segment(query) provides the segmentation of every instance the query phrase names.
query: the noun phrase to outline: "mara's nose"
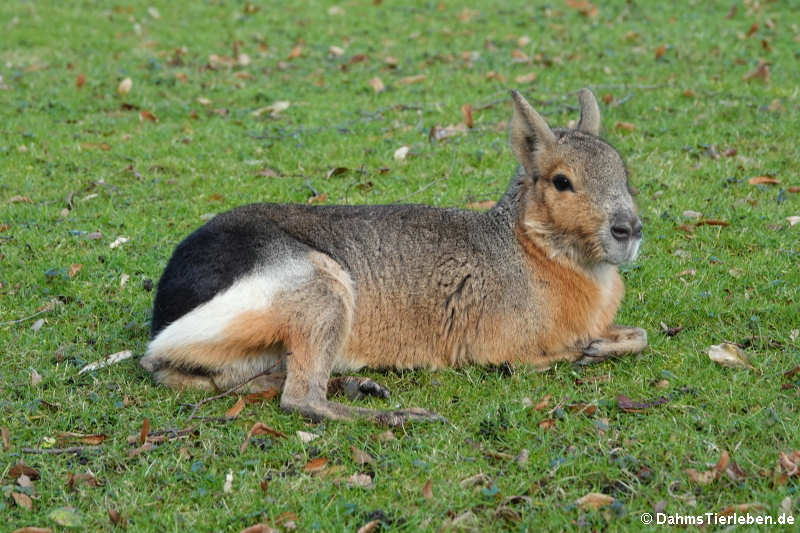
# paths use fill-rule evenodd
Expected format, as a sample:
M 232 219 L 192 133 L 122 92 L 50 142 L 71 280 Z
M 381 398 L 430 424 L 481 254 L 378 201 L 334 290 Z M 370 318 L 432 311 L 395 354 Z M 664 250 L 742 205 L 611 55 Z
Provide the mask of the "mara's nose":
M 619 213 L 615 215 L 611 225 L 611 233 L 614 238 L 619 241 L 625 241 L 634 238 L 641 238 L 642 234 L 642 224 L 640 219 L 635 215 L 631 213 Z

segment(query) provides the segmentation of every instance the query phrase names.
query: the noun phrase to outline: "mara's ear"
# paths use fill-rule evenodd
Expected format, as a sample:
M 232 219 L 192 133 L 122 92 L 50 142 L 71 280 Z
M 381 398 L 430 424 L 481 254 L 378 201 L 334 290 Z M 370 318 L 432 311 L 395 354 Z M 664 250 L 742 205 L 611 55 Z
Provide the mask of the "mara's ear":
M 535 152 L 541 149 L 547 150 L 556 144 L 556 137 L 546 122 L 532 107 L 517 90 L 511 92 L 513 107 L 513 114 L 509 128 L 510 146 L 516 158 L 530 176 L 535 174 Z
M 584 88 L 579 91 L 580 115 L 580 119 L 577 128 L 579 130 L 596 136 L 599 135 L 600 125 L 600 113 L 598 103 L 592 91 L 587 88 Z

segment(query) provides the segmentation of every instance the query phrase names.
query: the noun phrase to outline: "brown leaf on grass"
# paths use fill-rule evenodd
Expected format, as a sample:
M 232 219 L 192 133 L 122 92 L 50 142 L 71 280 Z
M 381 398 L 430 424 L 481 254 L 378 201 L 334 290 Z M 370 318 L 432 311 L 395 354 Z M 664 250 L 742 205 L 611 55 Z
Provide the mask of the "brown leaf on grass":
M 52 533 L 52 530 L 49 528 L 44 528 L 29 526 L 14 530 L 12 533 Z
M 280 533 L 279 530 L 272 528 L 269 524 L 263 523 L 258 523 L 243 529 L 240 533 Z
M 35 387 L 41 383 L 43 379 L 41 375 L 35 369 L 31 369 L 30 380 L 30 384 Z
M 662 44 L 656 48 L 654 55 L 655 59 L 657 60 L 664 56 L 664 53 L 665 55 L 667 49 L 666 45 Z
M 85 74 L 83 73 L 79 73 L 76 78 L 75 85 L 76 88 L 80 89 L 84 87 L 86 80 Z
M 742 81 L 758 80 L 762 81 L 766 83 L 769 82 L 770 76 L 771 75 L 769 65 L 765 60 L 759 59 L 757 66 L 751 71 L 742 76 Z
M 605 494 L 591 492 L 577 499 L 575 503 L 583 509 L 591 509 L 595 510 L 602 507 L 609 505 L 614 502 L 614 498 Z
M 151 112 L 146 110 L 142 110 L 141 112 L 140 110 L 139 116 L 140 122 L 147 121 L 154 122 L 152 123 L 157 123 L 158 119 L 156 115 Z
M 11 491 L 11 495 L 16 505 L 20 507 L 24 508 L 28 510 L 32 510 L 33 503 L 31 498 L 27 494 L 15 492 Z
M 347 479 L 348 486 L 369 489 L 373 488 L 373 481 L 371 477 L 367 474 L 361 473 L 355 473 Z
M 617 399 L 618 407 L 626 412 L 633 413 L 639 412 L 668 403 L 670 399 L 663 396 L 642 402 L 635 401 L 623 394 L 618 394 Z
M 8 224 L 2 223 L 4 224 L 0 224 L 0 232 L 3 232 L 8 230 L 12 227 Z
M 552 399 L 552 395 L 548 394 L 547 394 L 534 406 L 534 410 L 536 411 L 540 411 L 544 409 L 548 406 L 551 399 Z
M 578 402 L 567 406 L 568 410 L 573 413 L 579 413 L 583 414 L 587 416 L 592 416 L 596 412 L 597 406 L 592 404 L 587 404 L 582 402 Z
M 145 443 L 138 447 L 130 450 L 128 454 L 129 458 L 133 458 L 141 454 L 150 450 L 154 447 L 153 443 L 149 442 L 145 442 Z
M 249 431 L 246 438 L 241 446 L 240 451 L 242 454 L 247 449 L 250 440 L 253 436 L 266 434 L 281 438 L 287 438 L 285 434 L 270 427 L 260 422 L 256 422 Z
M 7 427 L 3 426 L 0 430 L 0 436 L 2 439 L 2 445 L 3 451 L 7 451 L 11 448 L 10 436 L 10 432 Z
M 89 445 L 99 445 L 108 437 L 104 434 L 86 434 L 71 432 L 59 432 L 57 435 L 57 439 L 60 443 L 64 443 L 77 441 Z
M 133 82 L 130 77 L 126 77 L 119 83 L 116 91 L 118 95 L 123 96 L 127 95 L 131 91 Z
M 765 184 L 773 185 L 780 184 L 781 180 L 770 176 L 763 176 L 758 176 L 748 179 L 748 183 L 752 185 L 756 185 Z
M 722 343 L 722 344 L 710 346 L 707 353 L 711 360 L 723 366 L 731 368 L 738 368 L 755 370 L 746 353 L 736 345 L 731 343 Z
M 121 527 L 124 530 L 127 526 L 127 520 L 116 510 L 110 507 L 107 511 L 110 520 L 113 525 Z
M 397 83 L 400 85 L 408 85 L 417 83 L 425 81 L 427 77 L 425 74 L 419 74 L 411 76 L 404 77 L 399 79 Z
M 8 199 L 9 203 L 32 203 L 31 197 L 19 195 L 15 195 Z
M 301 44 L 296 44 L 292 49 L 289 54 L 287 58 L 288 60 L 292 60 L 297 58 L 301 56 L 303 52 L 303 45 Z
M 80 264 L 76 263 L 77 264 L 71 264 L 71 265 L 68 271 L 68 278 L 72 278 L 80 272 L 84 265 Z
M 730 459 L 727 451 L 723 450 L 719 459 L 715 466 L 710 470 L 704 472 L 700 472 L 694 469 L 686 469 L 685 471 L 692 482 L 703 485 L 709 484 L 719 478 L 720 475 L 727 469 Z
M 276 386 L 259 392 L 254 393 L 250 393 L 244 396 L 244 399 L 247 404 L 260 403 L 266 401 L 271 401 L 280 394 L 280 388 Z
M 593 4 L 587 0 L 566 0 L 566 5 L 571 8 L 576 10 L 582 15 L 587 17 L 592 18 L 598 15 L 599 11 L 597 7 Z
M 368 464 L 375 465 L 375 460 L 370 454 L 355 447 L 352 446 L 350 447 L 352 460 L 357 464 L 361 465 Z
M 664 334 L 669 337 L 673 337 L 682 331 L 684 328 L 680 326 L 671 327 L 664 323 L 665 322 L 660 322 L 661 329 Z
M 556 421 L 555 419 L 549 418 L 551 419 L 546 419 L 539 422 L 538 424 L 539 428 L 543 430 L 547 430 L 551 428 L 555 425 Z
M 459 482 L 459 486 L 464 489 L 472 488 L 478 486 L 489 486 L 491 483 L 491 479 L 486 473 L 480 473 L 464 479 Z
M 621 121 L 616 123 L 615 128 L 622 131 L 628 132 L 632 132 L 636 130 L 636 126 L 633 123 Z
M 492 200 L 487 200 L 479 202 L 470 202 L 465 206 L 470 209 L 482 210 L 486 210 L 490 209 L 496 205 L 496 201 Z
M 743 470 L 735 461 L 730 461 L 730 462 L 726 469 L 725 468 L 725 473 L 731 481 L 736 482 L 742 481 L 747 478 L 747 474 Z
M 740 504 L 730 505 L 721 510 L 717 515 L 732 515 L 736 513 L 749 513 L 750 510 L 764 511 L 768 508 L 764 505 L 759 503 L 746 503 L 744 504 Z
M 759 26 L 757 21 L 755 21 L 750 27 L 747 33 L 746 32 L 746 37 L 749 38 L 758 31 Z
M 150 427 L 149 418 L 144 418 L 142 426 L 140 433 L 139 440 L 140 445 L 144 445 L 147 440 L 149 433 Z
M 422 495 L 425 499 L 430 500 L 433 498 L 432 484 L 432 480 L 428 480 L 425 484 L 422 489 Z
M 473 117 L 472 113 L 473 109 L 471 104 L 465 104 L 461 106 L 461 111 L 464 122 L 469 129 L 474 127 Z
M 788 379 L 797 374 L 800 373 L 800 366 L 798 366 L 784 373 L 784 377 Z
M 381 523 L 380 520 L 373 520 L 368 522 L 362 526 L 357 530 L 357 533 L 372 533 L 379 528 Z
M 530 59 L 528 55 L 518 49 L 513 49 L 511 53 L 512 61 L 519 63 L 528 62 Z
M 515 82 L 519 84 L 528 84 L 532 83 L 536 80 L 537 76 L 535 72 L 529 72 L 531 73 L 520 75 L 515 77 Z
M 318 195 L 314 195 L 308 198 L 307 203 L 312 205 L 315 204 L 321 204 L 327 202 L 328 198 L 328 197 L 327 193 L 323 193 Z
M 385 86 L 381 79 L 377 76 L 372 78 L 368 81 L 369 86 L 377 93 L 383 92 L 385 90 Z
M 311 473 L 319 472 L 326 468 L 329 462 L 328 458 L 322 457 L 317 458 L 313 459 L 305 465 L 304 464 L 303 470 L 304 472 Z
M 17 479 L 22 475 L 26 475 L 32 480 L 36 480 L 40 479 L 40 475 L 38 471 L 21 461 L 9 469 L 8 473 L 8 477 L 12 479 Z
M 231 419 L 235 419 L 241 412 L 245 406 L 246 403 L 245 398 L 240 396 L 232 407 L 225 412 L 225 418 Z
M 695 223 L 696 226 L 706 226 L 704 225 L 726 227 L 730 225 L 728 221 L 716 219 L 703 219 Z
M 776 471 L 783 473 L 788 478 L 800 475 L 800 449 L 787 454 L 783 452 L 780 452 L 776 468 Z
M 790 193 L 800 193 L 800 186 L 791 186 L 787 188 L 787 191 Z
M 81 149 L 98 149 L 104 151 L 109 151 L 112 147 L 107 143 L 81 143 Z
M 100 481 L 90 472 L 74 474 L 70 473 L 66 485 L 70 490 L 75 490 L 78 485 L 83 484 L 90 487 L 99 487 L 104 484 Z
M 340 167 L 335 167 L 330 169 L 326 174 L 326 179 L 330 179 L 332 177 L 338 176 L 346 173 L 350 170 L 348 169 L 350 168 L 338 166 Z

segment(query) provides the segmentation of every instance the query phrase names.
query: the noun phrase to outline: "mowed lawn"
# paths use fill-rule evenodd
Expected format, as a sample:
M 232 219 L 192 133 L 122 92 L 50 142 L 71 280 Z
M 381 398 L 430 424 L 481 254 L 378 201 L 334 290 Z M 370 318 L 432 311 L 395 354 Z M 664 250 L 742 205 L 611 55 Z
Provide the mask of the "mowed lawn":
M 0 530 L 11 531 L 26 526 L 93 531 L 239 531 L 258 522 L 286 531 L 437 531 L 448 527 L 472 530 L 639 530 L 643 513 L 677 515 L 739 512 L 774 519 L 800 512 L 800 371 L 800 271 L 800 178 L 800 3 L 785 2 L 507 2 L 471 4 L 452 1 L 402 2 L 123 1 L 119 2 L 7 0 L 0 4 L 0 422 Z M 214 214 L 249 202 L 414 203 L 484 209 L 504 192 L 516 166 L 507 144 L 508 90 L 517 87 L 554 126 L 577 120 L 577 89 L 591 86 L 600 100 L 605 136 L 627 159 L 645 228 L 644 248 L 636 263 L 621 268 L 628 288 L 618 321 L 648 329 L 651 346 L 644 354 L 585 368 L 562 365 L 550 371 L 470 367 L 437 371 L 363 372 L 392 389 L 392 399 L 358 401 L 372 407 L 425 407 L 445 415 L 451 423 L 409 425 L 388 435 L 371 423 L 311 423 L 280 411 L 276 400 L 253 401 L 227 420 L 235 394 L 197 406 L 204 394 L 157 387 L 136 362 L 148 343 L 153 288 L 176 243 Z M 739 344 L 753 368 L 728 368 L 709 360 L 708 347 L 724 342 Z M 83 366 L 129 349 L 134 358 L 78 375 Z M 258 421 L 282 434 L 256 434 L 242 452 L 247 431 Z

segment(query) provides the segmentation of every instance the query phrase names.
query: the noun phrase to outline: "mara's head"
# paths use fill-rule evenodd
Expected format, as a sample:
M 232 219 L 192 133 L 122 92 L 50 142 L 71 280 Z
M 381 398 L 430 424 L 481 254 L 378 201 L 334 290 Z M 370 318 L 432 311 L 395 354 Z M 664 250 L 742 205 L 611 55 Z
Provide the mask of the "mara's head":
M 521 165 L 523 189 L 523 222 L 526 236 L 546 247 L 550 254 L 567 256 L 572 260 L 587 266 L 603 263 L 618 264 L 633 260 L 638 252 L 642 236 L 642 227 L 630 190 L 627 168 L 618 152 L 599 137 L 600 115 L 598 104 L 591 91 L 583 88 L 579 93 L 580 119 L 575 129 L 551 129 L 545 121 L 517 91 L 511 92 L 514 112 L 510 125 L 510 142 L 513 153 Z

